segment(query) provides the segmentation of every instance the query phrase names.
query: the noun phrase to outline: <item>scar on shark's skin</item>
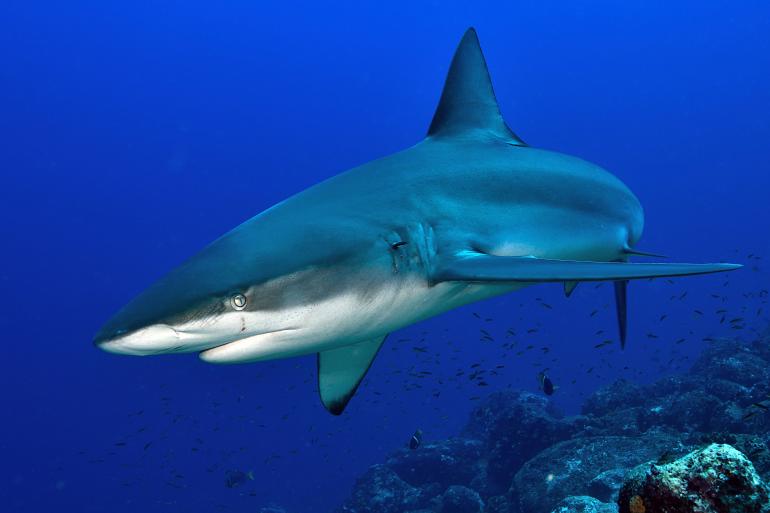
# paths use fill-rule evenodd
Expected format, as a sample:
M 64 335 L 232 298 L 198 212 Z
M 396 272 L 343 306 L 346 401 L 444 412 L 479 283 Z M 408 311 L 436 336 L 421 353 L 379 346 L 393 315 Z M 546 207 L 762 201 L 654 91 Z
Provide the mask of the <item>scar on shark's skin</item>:
M 150 287 L 121 310 L 96 335 L 94 344 L 111 353 L 139 355 L 197 351 L 204 362 L 223 364 L 252 362 L 317 353 L 318 388 L 322 403 L 332 414 L 341 414 L 361 382 L 388 334 L 448 310 L 539 283 L 559 282 L 568 296 L 581 281 L 613 281 L 621 347 L 626 339 L 627 280 L 721 272 L 741 267 L 734 264 L 644 263 L 628 262 L 630 256 L 656 256 L 634 248 L 642 233 L 644 221 L 641 203 L 623 183 L 604 169 L 578 158 L 529 146 L 510 129 L 501 115 L 475 29 L 468 29 L 455 52 L 438 105 L 425 138 L 408 149 L 365 164 L 316 185 L 280 203 L 231 230 Z M 250 294 L 227 297 L 221 291 L 250 290 Z M 309 235 L 334 244 L 307 244 Z

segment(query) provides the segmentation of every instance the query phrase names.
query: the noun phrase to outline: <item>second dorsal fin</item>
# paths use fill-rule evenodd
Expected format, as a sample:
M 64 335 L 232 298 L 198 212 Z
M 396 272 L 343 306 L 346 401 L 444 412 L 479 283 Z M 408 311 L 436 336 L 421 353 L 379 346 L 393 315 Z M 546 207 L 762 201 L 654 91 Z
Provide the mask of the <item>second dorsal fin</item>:
M 448 136 L 461 135 L 471 132 L 485 132 L 491 135 L 508 139 L 514 144 L 523 145 L 522 141 L 508 128 L 500 112 L 487 67 L 476 32 L 473 28 L 469 28 L 464 35 L 453 57 L 438 107 L 435 113 L 428 132 L 428 136 Z

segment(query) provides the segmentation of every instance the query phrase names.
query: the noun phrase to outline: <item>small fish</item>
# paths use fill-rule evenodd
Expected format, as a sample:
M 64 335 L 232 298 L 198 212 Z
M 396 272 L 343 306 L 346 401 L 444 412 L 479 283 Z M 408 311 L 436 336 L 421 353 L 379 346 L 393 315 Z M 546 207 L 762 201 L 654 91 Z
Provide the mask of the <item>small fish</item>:
M 742 419 L 743 420 L 747 420 L 751 418 L 757 414 L 759 412 L 755 411 L 751 411 L 743 416 Z
M 549 396 L 553 395 L 556 388 L 553 383 L 548 376 L 544 372 L 540 372 L 537 376 L 539 386 L 543 393 Z
M 409 448 L 412 450 L 416 450 L 421 445 L 422 441 L 422 430 L 417 429 L 410 439 L 409 442 Z
M 254 479 L 253 471 L 245 472 L 238 470 L 228 470 L 225 474 L 225 485 L 229 488 L 235 488 L 240 486 L 244 484 L 248 481 L 253 481 Z

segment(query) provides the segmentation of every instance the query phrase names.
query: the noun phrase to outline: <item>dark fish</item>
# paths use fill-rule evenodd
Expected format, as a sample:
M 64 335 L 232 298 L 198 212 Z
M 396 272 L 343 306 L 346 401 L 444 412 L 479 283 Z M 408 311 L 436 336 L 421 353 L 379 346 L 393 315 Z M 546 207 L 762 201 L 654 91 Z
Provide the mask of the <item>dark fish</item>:
M 254 480 L 254 476 L 252 471 L 245 472 L 238 470 L 228 470 L 225 474 L 225 485 L 229 488 L 235 488 L 240 486 L 246 483 L 247 481 Z
M 543 393 L 549 396 L 553 395 L 554 391 L 555 391 L 555 387 L 553 383 L 548 376 L 544 372 L 540 372 L 537 377 L 539 384 L 539 386 Z
M 743 416 L 742 419 L 743 420 L 747 420 L 751 418 L 757 414 L 757 411 L 751 411 Z
M 417 429 L 410 439 L 409 444 L 409 448 L 412 450 L 416 450 L 421 445 L 422 439 L 422 431 L 419 429 Z

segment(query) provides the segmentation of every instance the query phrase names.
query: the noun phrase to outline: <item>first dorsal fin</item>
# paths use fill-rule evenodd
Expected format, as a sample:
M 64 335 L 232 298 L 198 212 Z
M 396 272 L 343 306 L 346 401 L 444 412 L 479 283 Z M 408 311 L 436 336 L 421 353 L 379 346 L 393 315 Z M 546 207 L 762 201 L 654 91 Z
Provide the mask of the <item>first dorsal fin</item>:
M 524 144 L 506 125 L 500 112 L 487 67 L 476 32 L 473 28 L 469 28 L 464 35 L 454 55 L 445 83 L 441 98 L 428 132 L 428 136 L 447 136 L 460 135 L 474 131 L 482 131 L 498 137 L 509 139 L 511 143 L 519 145 Z

